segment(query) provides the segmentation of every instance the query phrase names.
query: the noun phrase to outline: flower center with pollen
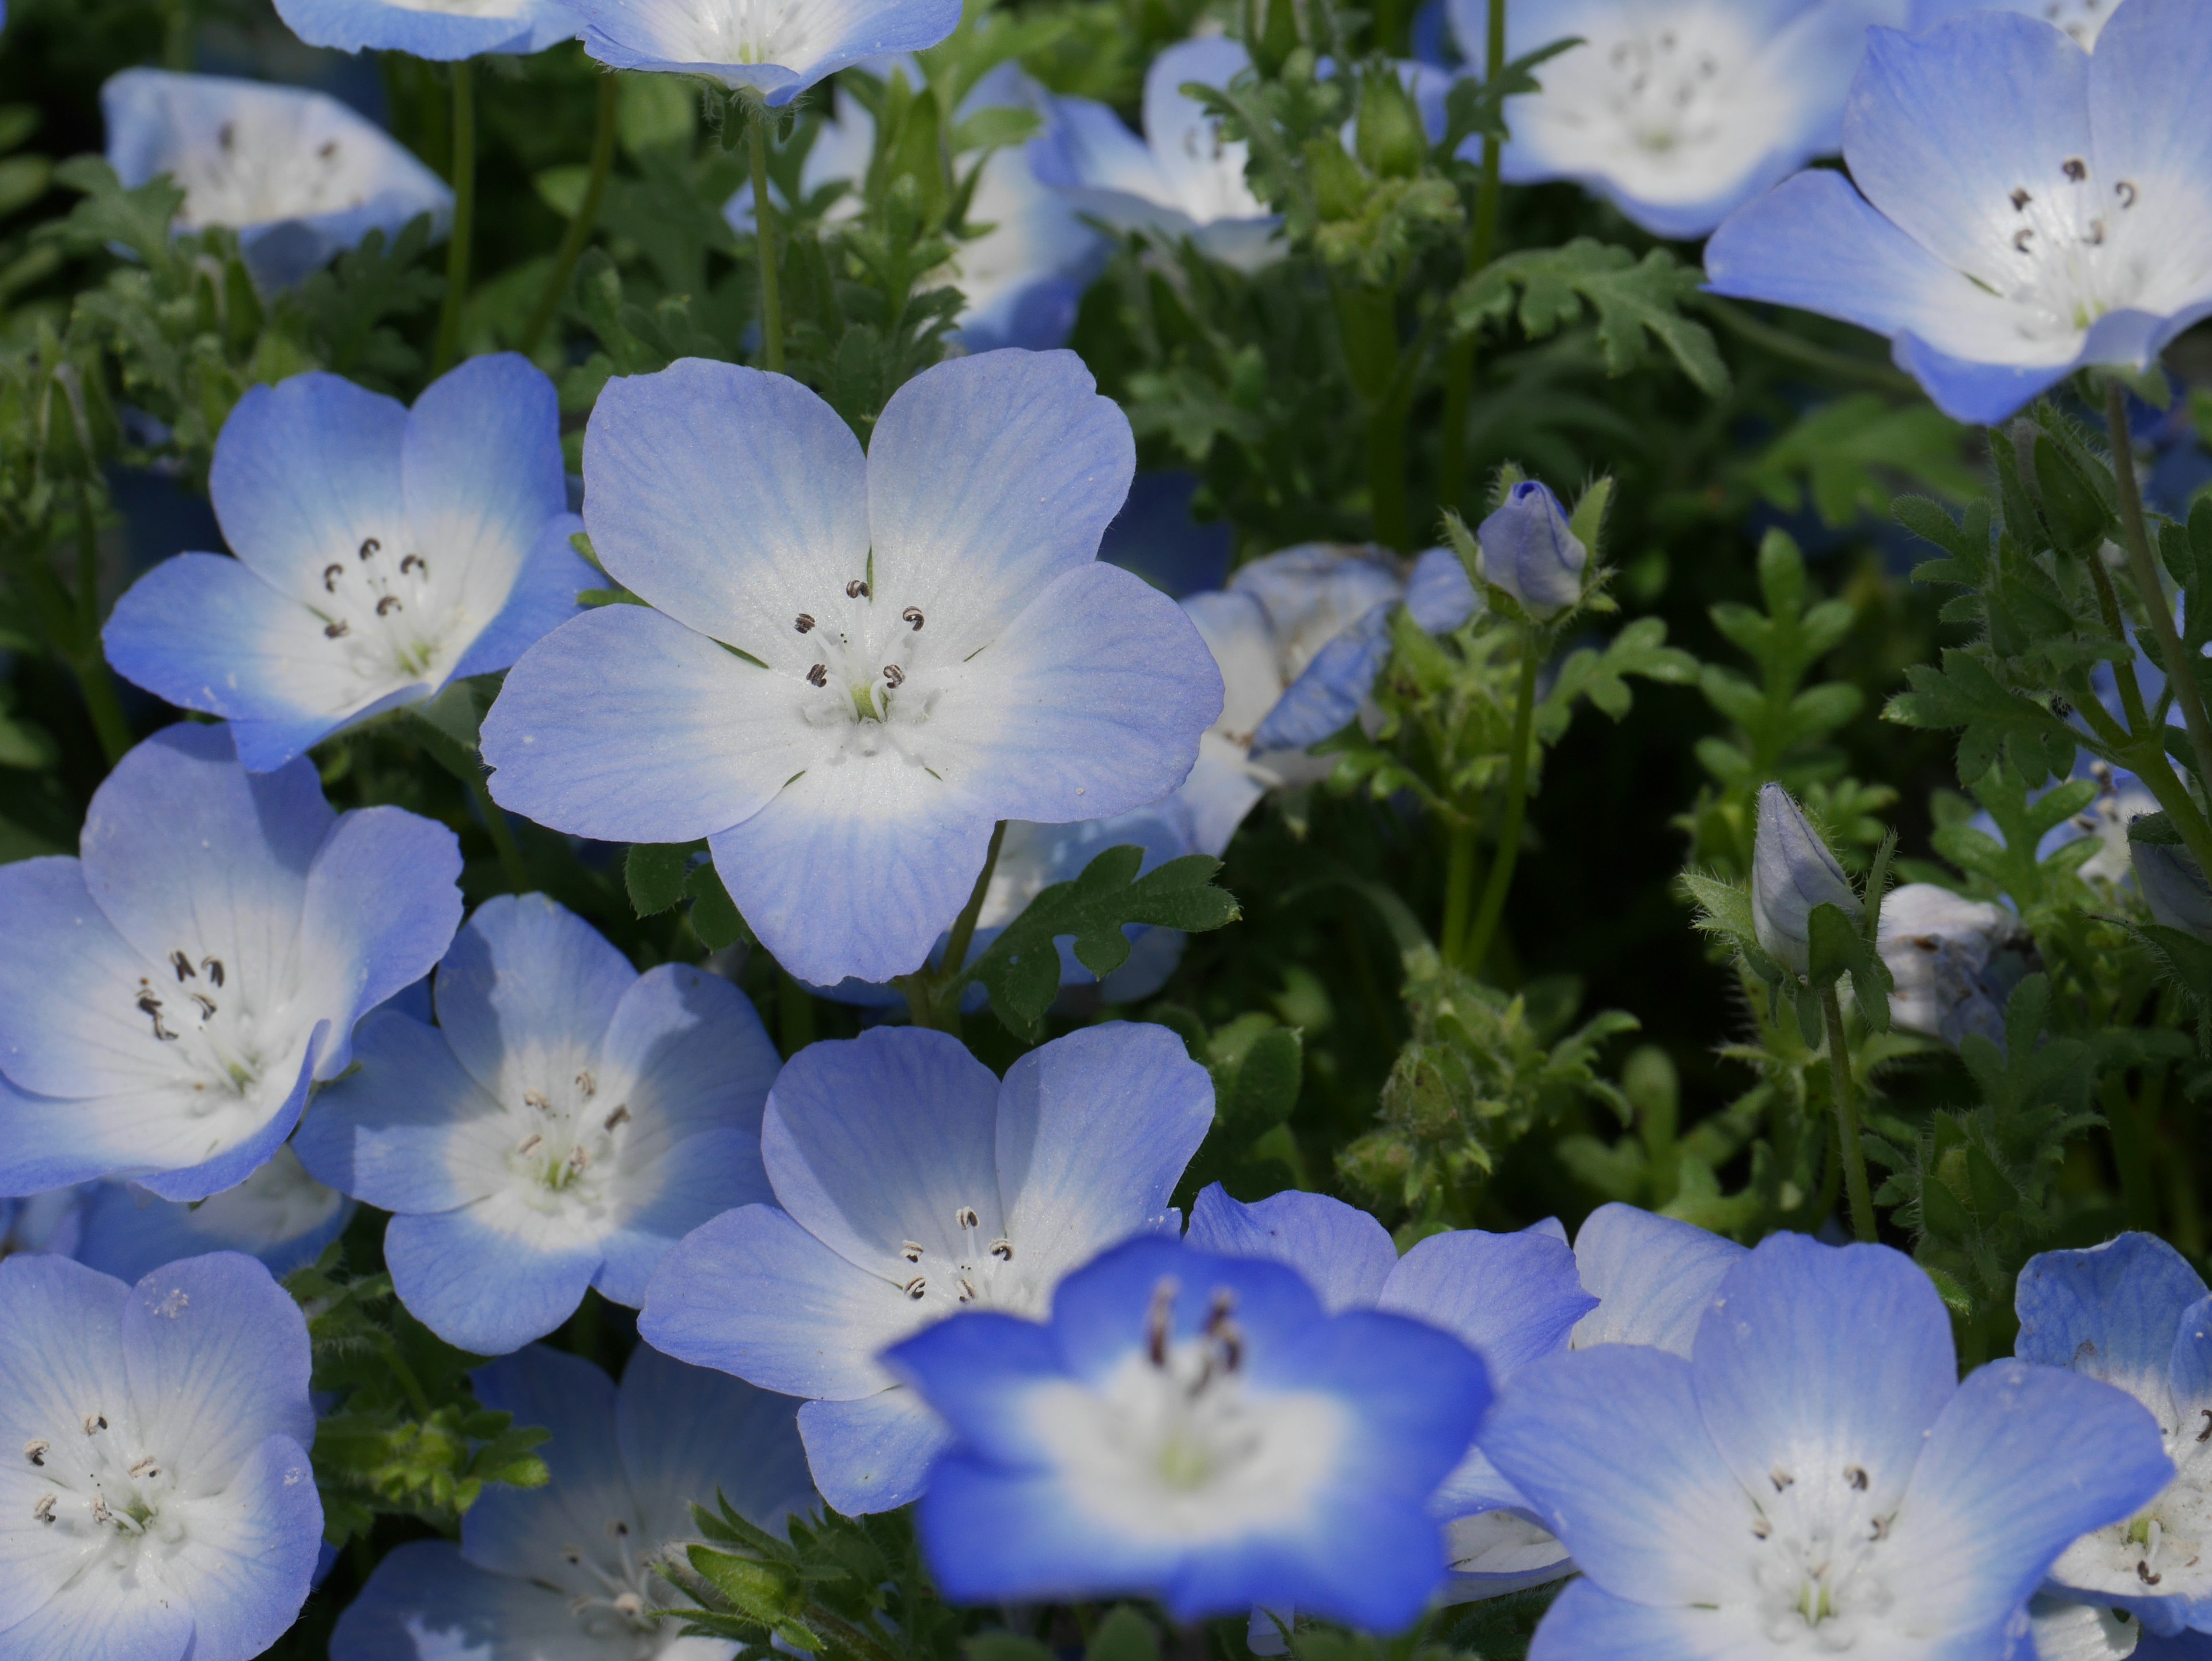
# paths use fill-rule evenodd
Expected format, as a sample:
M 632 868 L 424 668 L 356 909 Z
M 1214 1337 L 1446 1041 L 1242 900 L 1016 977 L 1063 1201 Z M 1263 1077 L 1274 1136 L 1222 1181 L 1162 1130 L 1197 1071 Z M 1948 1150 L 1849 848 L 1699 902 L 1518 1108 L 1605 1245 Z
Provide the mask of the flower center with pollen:
M 985 1231 L 980 1212 L 972 1205 L 956 1207 L 950 1233 L 941 1235 L 934 1249 L 912 1239 L 902 1242 L 889 1276 L 927 1320 L 971 1305 L 1040 1317 L 1046 1308 L 1045 1291 L 1035 1284 L 1026 1256 L 1017 1268 L 1018 1250 L 1011 1237 Z
M 167 1069 L 190 1086 L 191 1114 L 198 1117 L 233 1106 L 251 1097 L 285 1046 L 270 1041 L 234 971 L 222 958 L 180 945 L 168 952 L 164 969 L 151 969 L 122 990 L 149 1043 L 157 1047 Z
M 346 557 L 332 557 L 318 573 L 319 593 L 309 602 L 331 651 L 338 655 L 356 684 L 359 696 L 369 696 L 417 681 L 441 678 L 455 660 L 452 644 L 456 620 L 452 600 L 441 592 L 428 560 L 420 552 L 388 547 L 378 538 L 362 539 Z
M 569 1079 L 523 1090 L 520 1104 L 508 1106 L 509 1130 L 516 1135 L 507 1160 L 526 1198 L 538 1210 L 601 1208 L 635 1120 L 628 1102 L 601 1090 L 597 1074 L 586 1067 Z
M 346 211 L 361 206 L 369 197 L 362 178 L 364 157 L 351 141 L 332 135 L 314 141 L 301 132 L 294 115 L 248 107 L 222 124 L 214 147 L 196 143 L 164 160 L 187 196 L 179 221 L 187 228 L 210 226 L 243 227 Z
M 643 1548 L 630 1522 L 612 1517 L 601 1530 L 605 1543 L 587 1548 L 580 1542 L 562 1545 L 559 1553 L 566 1572 L 556 1578 L 561 1589 L 570 1593 L 566 1607 L 585 1635 L 610 1654 L 627 1657 L 629 1661 L 647 1661 L 661 1653 L 667 1636 L 662 1624 L 650 1611 L 678 1601 L 654 1567 L 663 1555 L 660 1548 Z
M 695 62 L 752 65 L 788 63 L 794 57 L 802 55 L 810 33 L 805 0 L 708 0 L 706 4 L 691 8 L 693 15 L 680 20 L 684 37 L 690 40 Z
M 1779 1647 L 1807 1644 L 1818 1653 L 1881 1647 L 1879 1628 L 1893 1606 L 1883 1552 L 1893 1523 L 1893 1506 L 1886 1512 L 1868 1469 L 1854 1463 L 1831 1472 L 1798 1472 L 1777 1465 L 1753 1500 L 1748 1525 L 1759 1615 L 1766 1637 Z
M 41 1536 L 52 1535 L 53 1549 L 104 1555 L 119 1559 L 113 1567 L 125 1568 L 147 1537 L 172 1546 L 185 1537 L 182 1519 L 164 1514 L 163 1505 L 175 1492 L 178 1480 L 164 1457 L 141 1445 L 131 1428 L 112 1416 L 109 1404 L 93 1402 L 77 1419 L 24 1441 L 18 1453 L 30 1480 L 15 1488 L 28 1508 L 27 1517 L 10 1522 L 11 1530 L 27 1524 Z M 170 1299 L 181 1301 L 185 1294 L 173 1291 Z
M 926 670 L 927 618 L 920 607 L 908 605 L 893 613 L 888 605 L 878 606 L 870 577 L 856 575 L 847 581 L 842 593 L 793 617 L 789 625 L 806 663 L 799 689 L 801 716 L 810 727 L 836 738 L 835 761 L 851 754 L 874 756 L 889 747 L 916 764 L 927 765 L 919 747 L 920 732 L 937 702 L 939 688 Z
M 2023 177 L 2010 188 L 1996 220 L 2004 233 L 2002 245 L 1983 256 L 1982 268 L 1967 273 L 1977 283 L 2019 307 L 2015 326 L 2022 339 L 2039 344 L 2069 339 L 2087 331 L 2099 318 L 2134 303 L 2146 284 L 2148 271 L 2138 228 L 2145 222 L 2143 191 L 2133 179 L 2101 180 L 2087 156 L 2067 155 L 2042 177 Z

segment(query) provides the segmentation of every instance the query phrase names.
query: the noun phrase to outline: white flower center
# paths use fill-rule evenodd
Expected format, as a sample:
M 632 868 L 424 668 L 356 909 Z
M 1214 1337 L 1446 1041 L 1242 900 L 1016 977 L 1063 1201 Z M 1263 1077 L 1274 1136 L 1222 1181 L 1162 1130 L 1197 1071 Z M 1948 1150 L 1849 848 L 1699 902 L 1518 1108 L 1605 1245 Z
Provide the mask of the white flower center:
M 249 103 L 222 125 L 216 145 L 196 144 L 163 160 L 186 194 L 180 217 L 186 228 L 219 226 L 234 228 L 348 211 L 368 200 L 369 159 L 356 140 L 334 136 L 316 138 L 302 132 L 297 112 L 267 109 Z
M 2085 50 L 2094 49 L 2097 38 L 2115 7 L 2106 0 L 2048 0 L 2035 14 L 2063 31 Z
M 1020 1315 L 1042 1317 L 1048 1305 L 1050 1286 L 1009 1236 L 985 1228 L 981 1213 L 972 1204 L 956 1207 L 949 1232 L 918 1230 L 939 1234 L 935 1250 L 917 1240 L 905 1240 L 887 1275 L 918 1308 L 917 1328 L 969 1305 L 994 1308 Z
M 163 1510 L 179 1486 L 167 1458 L 146 1448 L 112 1403 L 91 1402 L 78 1420 L 25 1441 L 19 1452 L 33 1480 L 13 1491 L 28 1494 L 29 1526 L 75 1542 L 76 1549 L 108 1558 L 117 1569 L 125 1569 L 148 1537 L 172 1547 L 185 1537 L 184 1520 L 173 1506 Z M 11 1533 L 21 1525 L 19 1519 L 9 1519 Z
M 611 1190 L 618 1181 L 623 1153 L 637 1123 L 628 1103 L 602 1092 L 597 1074 L 587 1067 L 568 1079 L 524 1091 L 519 1103 L 507 1103 L 508 1129 L 515 1137 L 507 1158 L 508 1169 L 524 1198 L 540 1213 L 580 1213 L 591 1217 L 611 1216 Z
M 872 757 L 890 749 L 914 764 L 928 766 L 921 734 L 943 688 L 932 667 L 927 617 L 919 607 L 908 605 L 892 616 L 889 605 L 877 607 L 871 578 L 855 575 L 839 593 L 826 595 L 816 608 L 796 614 L 790 625 L 812 661 L 802 673 L 798 691 L 801 716 L 809 726 L 835 740 L 829 759 L 835 764 L 854 754 Z
M 275 1065 L 294 1054 L 296 1036 L 263 1019 L 255 1004 L 266 999 L 265 990 L 252 997 L 233 967 L 219 958 L 179 945 L 167 954 L 167 974 L 153 970 L 124 991 L 165 1067 L 191 1091 L 191 1112 L 198 1118 L 249 1100 Z
M 2053 157 L 2050 171 L 2040 177 L 2023 177 L 2008 192 L 2002 211 L 1990 221 L 2003 232 L 2003 244 L 1984 252 L 1980 268 L 1966 275 L 2021 308 L 2016 326 L 2022 338 L 2038 343 L 2077 337 L 2106 313 L 2136 303 L 2151 277 L 2142 231 L 2156 205 L 2147 211 L 2142 188 L 2133 179 L 2101 180 L 2087 156 Z
M 807 59 L 812 35 L 806 0 L 695 0 L 672 24 L 671 46 L 695 63 L 750 65 L 791 64 Z
M 1863 1466 L 1850 1463 L 1837 1472 L 1794 1472 L 1778 1466 L 1768 1477 L 1769 1488 L 1754 1495 L 1749 1529 L 1753 1544 L 1752 1578 L 1758 1590 L 1758 1609 L 1766 1637 L 1779 1646 L 1807 1646 L 1821 1653 L 1849 1651 L 1878 1631 L 1893 1601 L 1886 1577 L 1885 1546 L 1894 1517 L 1878 1511 L 1875 1496 L 1883 1491 Z
M 344 1203 L 344 1196 L 309 1176 L 288 1143 L 242 1183 L 183 1212 L 182 1220 L 189 1230 L 213 1238 L 234 1249 L 258 1249 L 295 1239 L 330 1220 Z
M 2097 1588 L 2116 1597 L 2180 1597 L 2198 1600 L 2212 1594 L 2212 1409 L 2201 1409 L 2186 1422 L 2164 1424 L 2167 1452 L 2177 1468 L 2177 1477 L 2148 1506 L 2124 1523 L 2112 1524 L 2081 1538 L 2068 1548 L 2052 1573 L 2065 1585 Z M 2155 1404 L 2162 1420 L 2173 1418 L 2170 1404 Z
M 326 562 L 318 576 L 322 596 L 309 605 L 321 623 L 323 636 L 360 689 L 359 696 L 373 695 L 414 682 L 440 680 L 459 658 L 454 643 L 474 636 L 463 630 L 457 594 L 441 592 L 429 560 L 417 551 L 389 548 L 373 536 Z
M 681 1623 L 664 1623 L 648 1612 L 678 1601 L 673 1588 L 658 1575 L 653 1565 L 663 1555 L 659 1548 L 641 1548 L 631 1523 L 616 1517 L 606 1521 L 602 1530 L 605 1544 L 589 1548 L 580 1543 L 562 1545 L 560 1555 L 566 1570 L 553 1579 L 560 1590 L 569 1594 L 567 1607 L 586 1638 L 603 1647 L 598 1653 L 625 1657 L 627 1661 L 649 1661 L 677 1641 Z

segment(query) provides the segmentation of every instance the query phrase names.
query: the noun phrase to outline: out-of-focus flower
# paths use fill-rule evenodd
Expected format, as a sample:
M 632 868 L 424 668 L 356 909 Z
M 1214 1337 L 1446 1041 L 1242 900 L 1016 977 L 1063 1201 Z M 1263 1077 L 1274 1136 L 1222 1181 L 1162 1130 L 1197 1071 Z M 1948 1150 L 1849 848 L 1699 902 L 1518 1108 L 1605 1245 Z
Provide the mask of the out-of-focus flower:
M 2185 847 L 2132 841 L 2129 845 L 2136 880 L 2155 922 L 2212 944 L 2212 891 L 2198 862 Z
M 164 1263 L 216 1250 L 234 1250 L 254 1256 L 278 1278 L 315 1259 L 325 1246 L 340 1235 L 357 1208 L 351 1200 L 310 1177 L 288 1144 L 239 1185 L 192 1205 L 162 1200 L 130 1183 L 102 1183 L 83 1195 L 82 1234 L 73 1255 L 87 1265 L 125 1281 L 134 1281 Z
M 1781 785 L 1771 782 L 1763 787 L 1759 798 L 1751 889 L 1759 945 L 1778 962 L 1801 976 L 1808 972 L 1810 913 L 1822 904 L 1835 904 L 1855 925 L 1863 916 L 1863 905 L 1835 857 L 1800 806 Z
M 1499 506 L 1482 520 L 1477 532 L 1480 571 L 1483 580 L 1510 595 L 1528 617 L 1545 623 L 1582 600 L 1588 550 L 1572 531 L 1557 496 L 1540 482 L 1524 480 L 1514 484 Z
M 235 231 L 246 261 L 259 283 L 270 289 L 292 286 L 376 229 L 391 237 L 419 215 L 431 215 L 441 235 L 451 222 L 453 191 L 384 131 L 339 101 L 321 93 L 224 77 L 133 68 L 112 77 L 101 89 L 107 160 L 125 187 L 136 187 L 167 173 L 186 194 L 175 225 L 179 233 L 218 227 Z
M 2009 10 L 2040 18 L 2062 29 L 2085 50 L 2093 50 L 2101 30 L 2118 9 L 2120 0 L 1912 0 L 1908 29 L 1912 33 L 1922 33 L 1948 18 L 1979 10 Z
M 2004 1048 L 2004 1007 L 2013 989 L 2036 964 L 2033 943 L 2016 916 L 2002 905 L 1970 900 L 1933 884 L 1905 884 L 1883 898 L 1878 949 L 1893 979 L 1889 1009 L 1893 1027 L 1938 1037 L 1955 1049 L 1967 1033 L 1976 1033 Z
M 368 50 L 399 52 L 424 59 L 451 62 L 489 52 L 531 54 L 575 36 L 582 26 L 565 0 L 274 0 L 279 16 L 307 44 L 350 52 Z
M 950 36 L 960 20 L 960 0 L 842 0 L 834 4 L 786 4 L 772 0 L 564 0 L 583 25 L 586 50 L 592 57 L 613 68 L 701 76 L 760 95 L 770 106 L 781 106 L 839 69 L 874 58 L 925 50 Z
M 313 374 L 249 390 L 222 427 L 209 480 L 214 507 L 237 557 L 184 552 L 154 568 L 118 600 L 102 635 L 109 660 L 122 675 L 178 705 L 228 717 L 243 762 L 258 771 L 280 766 L 331 733 L 386 710 L 429 697 L 453 678 L 498 671 L 578 609 L 577 593 L 603 581 L 570 545 L 582 522 L 567 511 L 556 392 L 545 375 L 518 356 L 472 358 L 426 389 L 412 410 L 334 374 Z

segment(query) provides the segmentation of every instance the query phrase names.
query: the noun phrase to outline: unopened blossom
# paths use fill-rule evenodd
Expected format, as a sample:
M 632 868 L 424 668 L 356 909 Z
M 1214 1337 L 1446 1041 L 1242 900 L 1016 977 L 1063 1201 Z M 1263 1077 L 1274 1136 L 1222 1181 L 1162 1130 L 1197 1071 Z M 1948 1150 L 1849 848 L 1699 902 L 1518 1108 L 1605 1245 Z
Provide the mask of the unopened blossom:
M 1705 252 L 1709 287 L 1723 295 L 1773 301 L 1840 318 L 1892 338 L 1893 356 L 1945 412 L 1963 422 L 1996 423 L 2086 365 L 2148 370 L 2170 341 L 2212 310 L 2212 264 L 2203 254 L 2205 146 L 2200 106 L 2212 54 L 2197 0 L 2130 0 L 2115 9 L 2092 55 L 2056 24 L 2010 11 L 1974 11 L 1913 36 L 1877 29 L 1851 94 L 1843 146 L 1850 176 L 1824 169 L 1800 174 L 1741 210 L 1717 232 Z
M 484 53 L 532 53 L 575 36 L 582 27 L 566 0 L 274 0 L 278 15 L 305 43 L 343 52 L 391 51 L 434 61 L 459 60 Z
M 1464 1451 L 1492 1398 L 1484 1364 L 1453 1336 L 1420 1321 L 1366 1309 L 1332 1314 L 1295 1272 L 1274 1262 L 1205 1253 L 1168 1239 L 1128 1241 L 1060 1283 L 1046 1323 L 997 1311 L 965 1312 L 904 1341 L 886 1362 L 947 1419 L 954 1435 L 916 1514 L 925 1552 L 938 1585 L 957 1603 L 1068 1601 L 1132 1593 L 1155 1597 L 1182 1621 L 1250 1607 L 1292 1607 L 1379 1633 L 1409 1626 L 1444 1578 L 1443 1536 L 1425 1506 L 1429 1493 Z
M 945 40 L 960 21 L 960 0 L 847 0 L 838 4 L 796 4 L 788 0 L 564 0 L 582 24 L 586 52 L 610 68 L 697 75 L 755 94 L 778 106 L 839 69 L 873 58 L 924 50 Z
M 210 473 L 211 501 L 236 557 L 188 551 L 157 564 L 118 599 L 102 635 L 109 660 L 122 675 L 178 705 L 228 717 L 242 760 L 257 771 L 282 765 L 331 733 L 434 694 L 453 678 L 497 671 L 577 610 L 577 592 L 601 581 L 569 545 L 581 522 L 567 512 L 556 397 L 548 379 L 520 356 L 475 357 L 433 384 L 411 409 L 336 375 L 313 373 L 249 391 L 222 429 Z
M 482 727 L 493 796 L 508 808 L 568 833 L 636 843 L 708 841 L 721 879 L 756 934 L 786 969 L 812 984 L 887 980 L 917 969 L 969 898 L 998 819 L 1073 823 L 1149 806 L 1182 784 L 1221 704 L 1221 679 L 1197 631 L 1169 599 L 1096 557 L 1100 535 L 1125 496 L 1134 459 L 1130 426 L 1072 353 L 1007 350 L 946 361 L 906 383 L 884 408 L 866 453 L 829 405 L 790 378 L 701 359 L 608 383 L 592 415 L 585 453 L 586 526 L 608 573 L 648 604 L 611 605 L 573 619 L 524 654 Z
M 738 1647 L 718 1639 L 682 1637 L 683 1616 L 655 1612 L 689 1606 L 687 1598 L 658 1571 L 662 1563 L 686 1566 L 686 1547 L 702 1538 L 691 1507 L 716 1513 L 723 1503 L 754 1525 L 781 1534 L 789 1516 L 816 1507 L 793 1421 L 794 1404 L 717 1372 L 686 1366 L 641 1345 L 631 1353 L 619 1388 L 594 1364 L 535 1344 L 471 1374 L 472 1390 L 484 1406 L 552 1433 L 537 1450 L 550 1476 L 541 1488 L 490 1486 L 462 1518 L 459 1541 L 412 1541 L 387 1553 L 331 1634 L 331 1661 L 451 1661 L 485 1655 L 532 1661 L 721 1661 Z
M 72 1253 L 80 1262 L 122 1280 L 132 1281 L 164 1263 L 216 1250 L 235 1250 L 253 1256 L 278 1278 L 317 1258 L 324 1248 L 340 1235 L 358 1208 L 351 1200 L 308 1175 L 288 1143 L 242 1183 L 193 1205 L 163 1200 L 131 1183 L 97 1183 L 81 1196 L 81 1236 Z
M 1837 149 L 1850 78 L 1865 51 L 1869 25 L 1905 23 L 1905 0 L 1516 0 L 1508 8 L 1506 47 L 1510 59 L 1570 37 L 1582 42 L 1535 70 L 1542 91 L 1509 100 L 1505 112 L 1511 136 L 1502 154 L 1502 177 L 1516 184 L 1569 179 L 1605 197 L 1641 228 L 1662 237 L 1696 238 L 1808 160 Z M 1462 54 L 1484 74 L 1488 0 L 1448 0 L 1452 30 Z
M 1041 1315 L 1060 1278 L 1107 1247 L 1138 1234 L 1175 1232 L 1181 1222 L 1168 1201 L 1213 1119 L 1211 1078 L 1166 1027 L 1117 1023 L 1083 1029 L 1024 1054 L 1000 1080 L 957 1040 L 936 1031 L 885 1027 L 810 1046 L 787 1062 L 769 1096 L 761 1147 L 775 1204 L 743 1205 L 697 1228 L 668 1255 L 648 1287 L 639 1328 L 646 1341 L 670 1354 L 807 1400 L 798 1418 L 816 1484 L 831 1506 L 849 1515 L 890 1510 L 915 1498 L 948 1433 L 930 1407 L 881 1364 L 885 1348 L 969 1305 Z
M 1142 107 L 1143 135 L 1133 134 L 1109 106 L 1091 100 L 1066 96 L 1054 100 L 1053 120 L 1045 133 L 1030 142 L 1029 158 L 1038 177 L 1091 216 L 1120 230 L 1152 230 L 1170 238 L 1189 238 L 1206 257 L 1249 272 L 1279 259 L 1288 250 L 1279 236 L 1281 222 L 1254 192 L 1246 179 L 1247 144 L 1222 137 L 1219 119 L 1182 88 L 1191 82 L 1224 88 L 1251 61 L 1240 41 L 1211 36 L 1170 45 L 1154 58 L 1146 75 Z
M 1822 904 L 1835 905 L 1855 926 L 1863 916 L 1863 905 L 1828 846 L 1793 797 L 1779 784 L 1767 783 L 1759 795 L 1751 888 L 1756 935 L 1760 946 L 1776 960 L 1802 977 L 1809 970 L 1810 914 Z
M 1688 1359 L 1646 1346 L 1603 1345 L 1538 1360 L 1509 1387 L 1478 1439 L 1496 1464 L 1531 1501 L 1583 1570 L 1543 1617 L 1529 1661 L 1581 1661 L 1612 1655 L 1717 1661 L 1850 1652 L 1889 1661 L 2011 1655 L 2028 1628 L 2027 1602 L 2075 1537 L 2132 1517 L 2173 1475 L 2152 1415 L 2118 1389 L 2060 1369 L 2002 1360 L 1959 1381 L 1948 1313 L 1925 1272 L 1904 1255 L 1880 1246 L 1828 1247 L 1800 1234 L 1771 1236 L 1730 1269 L 1702 1320 Z
M 228 726 L 179 723 L 129 751 L 94 794 L 81 836 L 81 858 L 39 857 L 0 867 L 0 1192 L 25 1196 L 98 1177 L 134 1180 L 162 1198 L 193 1202 L 235 1186 L 272 1155 L 295 1127 L 311 1086 L 349 1067 L 355 1025 L 367 1011 L 429 971 L 450 942 L 460 918 L 459 842 L 447 827 L 385 805 L 336 814 L 325 801 L 315 767 L 304 758 L 264 774 L 240 766 Z
M 2033 943 L 2015 914 L 2000 904 L 1973 901 L 1933 884 L 1916 883 L 1903 885 L 1883 898 L 1878 950 L 1893 978 L 1889 1012 L 1893 1027 L 1940 1038 L 1956 1048 L 1967 1033 L 1978 1033 L 2002 1048 L 2004 1006 L 2014 985 L 2033 968 Z
M 2136 883 L 2155 922 L 2212 943 L 2212 889 L 2195 856 L 2185 846 L 2130 840 L 2128 845 Z
M 55 1255 L 16 1256 L 0 1262 L 0 1429 L 9 1464 L 0 1487 L 0 1658 L 13 1661 L 246 1661 L 268 1649 L 293 1623 L 309 1591 L 325 1520 L 306 1446 L 313 1438 L 308 1334 L 299 1307 L 253 1259 L 226 1251 L 167 1264 L 131 1285 Z
M 728 1208 L 769 1197 L 760 1163 L 759 1116 L 779 1059 L 748 999 L 731 983 L 688 964 L 664 964 L 641 975 L 597 931 L 543 895 L 487 901 L 463 928 L 437 972 L 435 1029 L 396 1012 L 379 1012 L 362 1025 L 356 1070 L 324 1092 L 295 1141 L 304 1165 L 331 1186 L 393 1213 L 383 1248 L 400 1299 L 439 1335 L 474 1354 L 504 1354 L 560 1326 L 593 1286 L 610 1301 L 635 1307 L 662 1256 L 692 1228 Z
M 451 221 L 452 190 L 386 131 L 339 100 L 319 92 L 226 77 L 133 68 L 112 77 L 100 89 L 108 161 L 125 187 L 137 187 L 166 173 L 185 193 L 174 227 L 179 234 L 220 227 L 237 233 L 241 253 L 258 281 L 270 289 L 291 287 L 376 229 L 390 239 L 411 221 L 427 213 L 441 234 Z
M 1486 582 L 1509 594 L 1529 618 L 1544 623 L 1582 600 L 1589 551 L 1572 531 L 1557 496 L 1538 481 L 1522 480 L 1513 484 L 1498 507 L 1482 520 L 1477 532 L 1480 573 Z

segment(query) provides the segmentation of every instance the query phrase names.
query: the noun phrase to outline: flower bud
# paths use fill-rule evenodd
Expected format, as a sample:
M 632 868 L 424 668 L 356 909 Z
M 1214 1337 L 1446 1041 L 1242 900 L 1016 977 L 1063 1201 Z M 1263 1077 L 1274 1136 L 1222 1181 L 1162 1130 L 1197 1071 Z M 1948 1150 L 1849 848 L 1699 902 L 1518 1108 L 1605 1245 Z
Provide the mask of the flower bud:
M 2033 946 L 2018 917 L 2002 905 L 1972 901 L 1933 884 L 1916 883 L 1901 886 L 1885 898 L 1881 916 L 1878 950 L 1894 982 L 1889 1001 L 1893 1027 L 1938 1037 L 1956 1047 L 1968 1032 L 1976 1032 L 2004 1047 L 2003 1010 L 2013 989 L 2037 964 Z
M 1863 917 L 1863 907 L 1839 865 L 1794 799 L 1778 784 L 1768 783 L 1759 794 L 1751 886 L 1757 940 L 1768 954 L 1801 976 L 1809 970 L 1809 916 L 1820 904 L 1835 904 L 1856 924 Z
M 2198 863 L 2183 846 L 2130 841 L 2129 846 L 2136 880 L 2155 922 L 2177 930 L 2212 944 L 2212 891 Z
M 1581 599 L 1588 551 L 1572 532 L 1557 496 L 1541 483 L 1525 479 L 1512 486 L 1503 504 L 1483 521 L 1478 530 L 1480 574 L 1485 581 L 1510 595 L 1531 618 L 1547 621 Z

